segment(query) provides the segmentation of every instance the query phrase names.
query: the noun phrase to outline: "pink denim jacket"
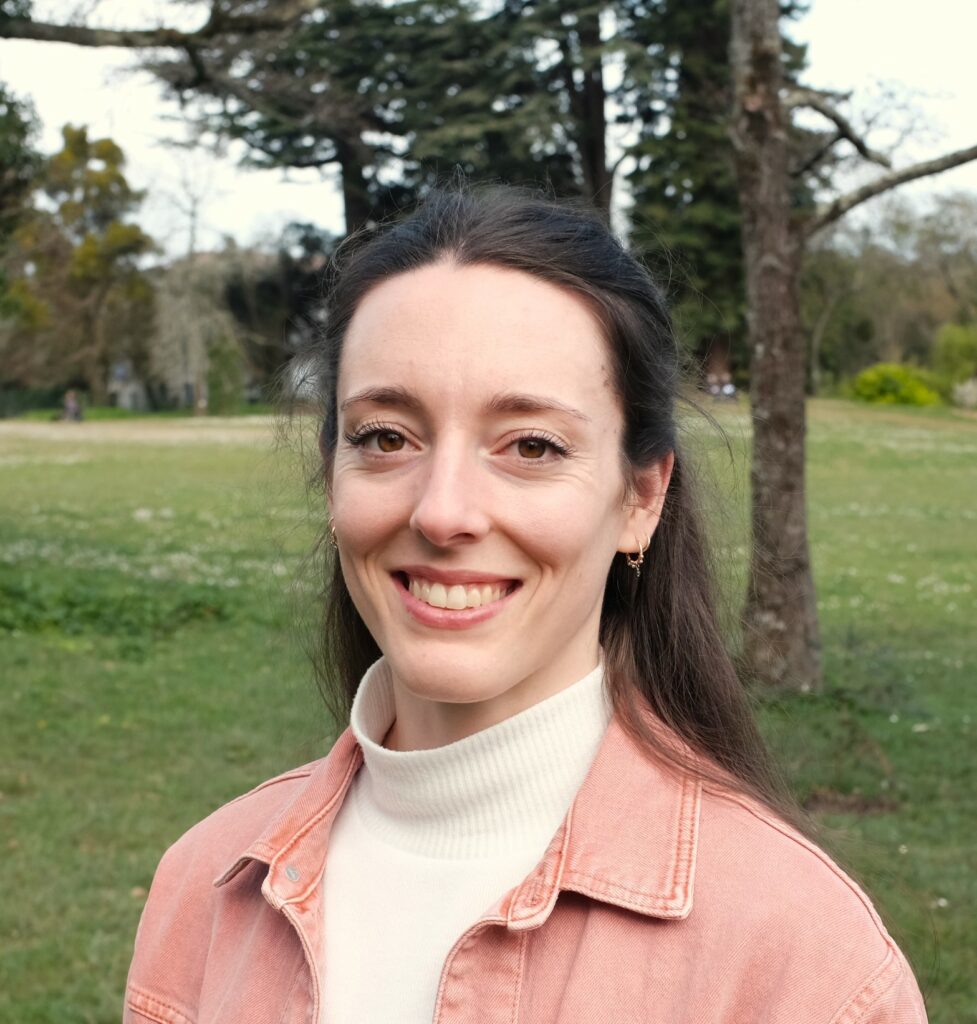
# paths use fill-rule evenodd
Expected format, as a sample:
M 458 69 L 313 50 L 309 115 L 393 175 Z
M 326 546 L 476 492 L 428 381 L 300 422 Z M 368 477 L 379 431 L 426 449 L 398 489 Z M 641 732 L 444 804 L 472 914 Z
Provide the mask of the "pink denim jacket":
M 458 938 L 443 967 L 434 1018 L 438 1024 L 592 1024 L 918 1024 L 927 1018 L 912 972 L 866 897 L 824 853 L 747 799 L 715 791 L 650 761 L 614 718 L 571 809 L 535 870 Z M 326 758 L 267 782 L 198 823 L 166 853 L 159 867 L 139 927 L 125 998 L 125 1022 L 136 1024 L 319 1024 L 324 959 L 322 891 L 330 828 L 362 756 L 349 730 Z

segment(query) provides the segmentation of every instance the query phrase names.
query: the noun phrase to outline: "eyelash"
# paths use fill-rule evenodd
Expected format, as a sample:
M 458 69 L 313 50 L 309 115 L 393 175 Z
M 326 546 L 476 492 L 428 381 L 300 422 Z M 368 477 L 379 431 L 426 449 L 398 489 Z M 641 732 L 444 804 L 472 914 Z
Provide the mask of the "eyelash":
M 521 441 L 537 441 L 546 444 L 562 458 L 572 458 L 576 451 L 553 435 L 543 431 L 537 431 L 524 434 L 512 440 L 511 444 L 515 444 Z M 540 461 L 541 460 L 524 460 L 528 462 Z
M 372 421 L 364 424 L 354 432 L 344 432 L 344 438 L 346 442 L 355 447 L 363 447 L 374 437 L 383 433 L 393 433 L 403 437 L 402 431 L 391 425 L 376 421 Z M 576 450 L 563 442 L 555 436 L 544 431 L 536 431 L 527 433 L 513 439 L 509 444 L 515 444 L 521 441 L 537 441 L 546 444 L 559 456 L 565 459 L 572 458 Z M 541 462 L 544 460 L 523 459 L 525 463 Z
M 396 428 L 378 421 L 371 421 L 364 424 L 354 432 L 344 432 L 344 438 L 351 446 L 362 447 L 372 438 L 382 433 L 395 433 L 402 436 L 402 432 Z

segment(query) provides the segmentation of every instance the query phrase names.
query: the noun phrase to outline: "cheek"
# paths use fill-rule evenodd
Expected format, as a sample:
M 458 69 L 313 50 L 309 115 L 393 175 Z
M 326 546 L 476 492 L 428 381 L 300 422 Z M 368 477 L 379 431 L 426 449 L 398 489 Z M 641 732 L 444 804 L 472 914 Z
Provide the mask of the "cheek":
M 511 534 L 533 561 L 572 582 L 592 589 L 602 587 L 617 545 L 623 514 L 618 514 L 612 509 L 583 501 L 572 504 L 561 502 L 520 509 L 509 521 Z
M 363 488 L 355 478 L 348 479 L 339 474 L 334 482 L 332 503 L 330 509 L 338 537 L 347 552 L 365 553 L 391 533 L 404 520 L 404 513 L 399 504 L 395 493 L 388 494 L 381 500 L 367 488 Z

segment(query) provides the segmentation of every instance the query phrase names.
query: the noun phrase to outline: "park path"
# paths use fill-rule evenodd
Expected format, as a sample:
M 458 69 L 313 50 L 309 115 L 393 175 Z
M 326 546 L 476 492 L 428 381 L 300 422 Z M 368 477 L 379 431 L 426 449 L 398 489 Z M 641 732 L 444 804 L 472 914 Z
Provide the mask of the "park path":
M 136 419 L 115 421 L 51 422 L 0 420 L 0 440 L 46 441 L 55 443 L 176 444 L 266 444 L 275 434 L 276 417 L 270 416 L 250 416 L 245 417 L 216 417 L 176 419 Z

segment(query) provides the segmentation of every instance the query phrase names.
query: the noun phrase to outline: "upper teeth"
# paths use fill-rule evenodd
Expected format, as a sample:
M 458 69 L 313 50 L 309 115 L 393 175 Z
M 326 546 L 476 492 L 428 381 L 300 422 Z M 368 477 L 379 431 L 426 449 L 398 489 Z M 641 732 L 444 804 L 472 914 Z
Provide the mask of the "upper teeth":
M 460 609 L 478 607 L 501 599 L 508 590 L 507 584 L 474 584 L 445 586 L 439 582 L 432 583 L 426 580 L 410 578 L 408 589 L 412 595 L 430 605 L 441 608 Z

